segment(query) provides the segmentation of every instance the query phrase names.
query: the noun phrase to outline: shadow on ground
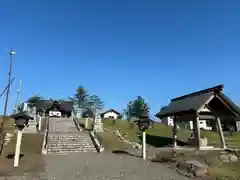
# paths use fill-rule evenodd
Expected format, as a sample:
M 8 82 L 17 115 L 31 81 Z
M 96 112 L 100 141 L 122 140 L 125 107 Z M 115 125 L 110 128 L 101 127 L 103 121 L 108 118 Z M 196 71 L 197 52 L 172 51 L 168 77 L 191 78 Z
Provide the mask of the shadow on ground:
M 15 153 L 11 153 L 7 155 L 6 158 L 9 159 L 13 159 L 15 157 Z M 19 157 L 20 160 L 24 155 L 25 154 L 20 154 Z
M 131 152 L 129 152 L 125 150 L 113 150 L 112 153 L 115 154 L 124 155 L 128 155 L 136 157 L 141 158 L 141 155 L 137 155 Z
M 168 147 L 172 145 L 173 143 L 173 139 L 169 137 L 156 136 L 152 135 L 146 134 L 146 143 L 154 147 Z M 189 145 L 188 143 L 180 140 L 177 140 L 177 145 L 180 146 L 185 146 Z M 139 135 L 139 139 L 142 143 L 142 135 Z

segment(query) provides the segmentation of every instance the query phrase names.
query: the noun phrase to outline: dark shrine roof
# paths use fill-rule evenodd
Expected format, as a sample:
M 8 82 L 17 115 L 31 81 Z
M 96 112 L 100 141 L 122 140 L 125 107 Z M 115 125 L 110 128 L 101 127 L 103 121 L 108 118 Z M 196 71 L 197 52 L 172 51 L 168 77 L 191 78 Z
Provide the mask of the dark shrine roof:
M 211 96 L 217 94 L 231 109 L 234 113 L 239 114 L 240 114 L 240 110 L 234 102 L 230 100 L 227 96 L 222 93 L 223 85 L 219 85 L 217 86 L 199 91 L 189 94 L 179 97 L 172 99 L 169 105 L 165 107 L 161 108 L 160 112 L 155 115 L 160 118 L 161 118 L 169 116 L 178 115 L 184 113 L 192 112 L 196 112 Z
M 118 115 L 120 114 L 120 113 L 113 109 L 110 109 L 102 113 L 101 114 L 101 115 L 105 114 L 109 112 L 113 112 Z
M 39 100 L 36 104 L 36 110 L 38 111 L 47 110 L 52 108 L 53 104 L 56 101 L 52 100 Z M 73 103 L 70 101 L 58 101 L 60 105 L 60 110 L 69 112 L 73 110 Z

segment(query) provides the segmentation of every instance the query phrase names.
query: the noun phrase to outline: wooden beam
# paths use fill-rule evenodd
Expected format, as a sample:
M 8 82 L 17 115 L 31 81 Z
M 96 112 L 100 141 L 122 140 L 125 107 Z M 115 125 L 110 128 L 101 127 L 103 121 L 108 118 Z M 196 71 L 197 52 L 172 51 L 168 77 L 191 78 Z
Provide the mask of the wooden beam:
M 216 96 L 213 95 L 211 96 L 210 97 L 206 102 L 205 100 L 205 102 L 197 111 L 198 115 L 200 113 L 203 108 L 205 108 L 208 103 L 210 103 L 210 101 Z
M 183 114 L 178 116 L 178 120 L 181 121 L 187 121 L 195 119 L 196 115 L 196 112 L 191 112 L 193 113 L 189 113 Z
M 227 147 L 225 141 L 224 135 L 223 132 L 220 118 L 218 116 L 217 112 L 212 109 L 212 108 L 208 106 L 208 107 L 212 112 L 215 116 L 216 118 L 217 127 L 220 138 L 221 144 L 221 148 L 222 148 L 226 149 Z
M 221 121 L 219 117 L 216 117 L 217 121 L 218 132 L 220 137 L 221 144 L 221 148 L 224 148 L 225 150 L 226 146 L 225 140 L 224 136 L 221 124 Z
M 177 121 L 176 116 L 174 116 L 173 121 L 172 133 L 173 137 L 173 147 L 177 147 Z
M 200 130 L 199 120 L 199 116 L 197 113 L 195 125 L 196 127 L 196 135 L 195 139 L 196 137 L 196 143 L 198 151 L 200 148 L 200 137 L 201 139 Z

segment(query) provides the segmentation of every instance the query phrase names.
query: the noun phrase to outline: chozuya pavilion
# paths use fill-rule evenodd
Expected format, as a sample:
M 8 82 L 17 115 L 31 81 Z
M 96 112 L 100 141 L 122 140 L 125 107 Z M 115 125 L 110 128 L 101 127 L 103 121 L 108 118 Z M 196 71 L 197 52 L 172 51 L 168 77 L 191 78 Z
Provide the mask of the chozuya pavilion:
M 56 117 L 70 117 L 72 116 L 73 108 L 73 103 L 70 101 L 63 101 L 45 100 L 39 100 L 36 104 L 36 111 L 37 115 L 39 113 L 45 116 Z
M 199 123 L 200 120 L 206 120 L 210 121 L 213 129 L 217 129 L 220 138 L 221 144 L 221 148 L 226 148 L 226 145 L 224 136 L 222 126 L 228 124 L 234 126 L 234 129 L 236 129 L 236 119 L 239 119 L 240 114 L 240 110 L 237 105 L 226 96 L 223 92 L 223 85 L 219 85 L 214 87 L 195 92 L 179 97 L 172 99 L 168 106 L 162 108 L 160 112 L 155 115 L 160 118 L 169 117 L 173 117 L 173 144 L 174 148 L 177 148 L 177 121 L 192 121 L 194 126 L 193 131 L 195 143 L 198 149 L 209 149 L 210 147 L 203 145 L 201 139 Z

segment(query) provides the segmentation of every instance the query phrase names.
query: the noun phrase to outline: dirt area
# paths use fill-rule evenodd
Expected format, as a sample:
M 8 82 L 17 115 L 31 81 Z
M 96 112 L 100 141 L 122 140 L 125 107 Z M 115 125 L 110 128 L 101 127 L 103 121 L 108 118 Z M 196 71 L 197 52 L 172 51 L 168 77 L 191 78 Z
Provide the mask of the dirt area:
M 9 144 L 6 148 L 5 147 L 2 154 L 0 157 L 0 176 L 21 176 L 27 173 L 31 174 L 34 173 L 38 173 L 44 170 L 44 162 L 43 157 L 41 154 L 42 145 L 43 141 L 43 135 L 35 134 L 23 134 L 22 142 L 21 147 L 21 152 L 19 164 L 19 168 L 14 168 L 13 165 L 15 149 L 16 141 L 16 136 L 13 137 Z
M 4 122 L 3 126 L 4 125 L 3 127 L 4 131 L 5 132 L 13 132 L 14 128 L 14 121 L 11 117 L 5 116 L 7 117 L 0 116 L 0 122 L 1 124 L 3 120 Z

